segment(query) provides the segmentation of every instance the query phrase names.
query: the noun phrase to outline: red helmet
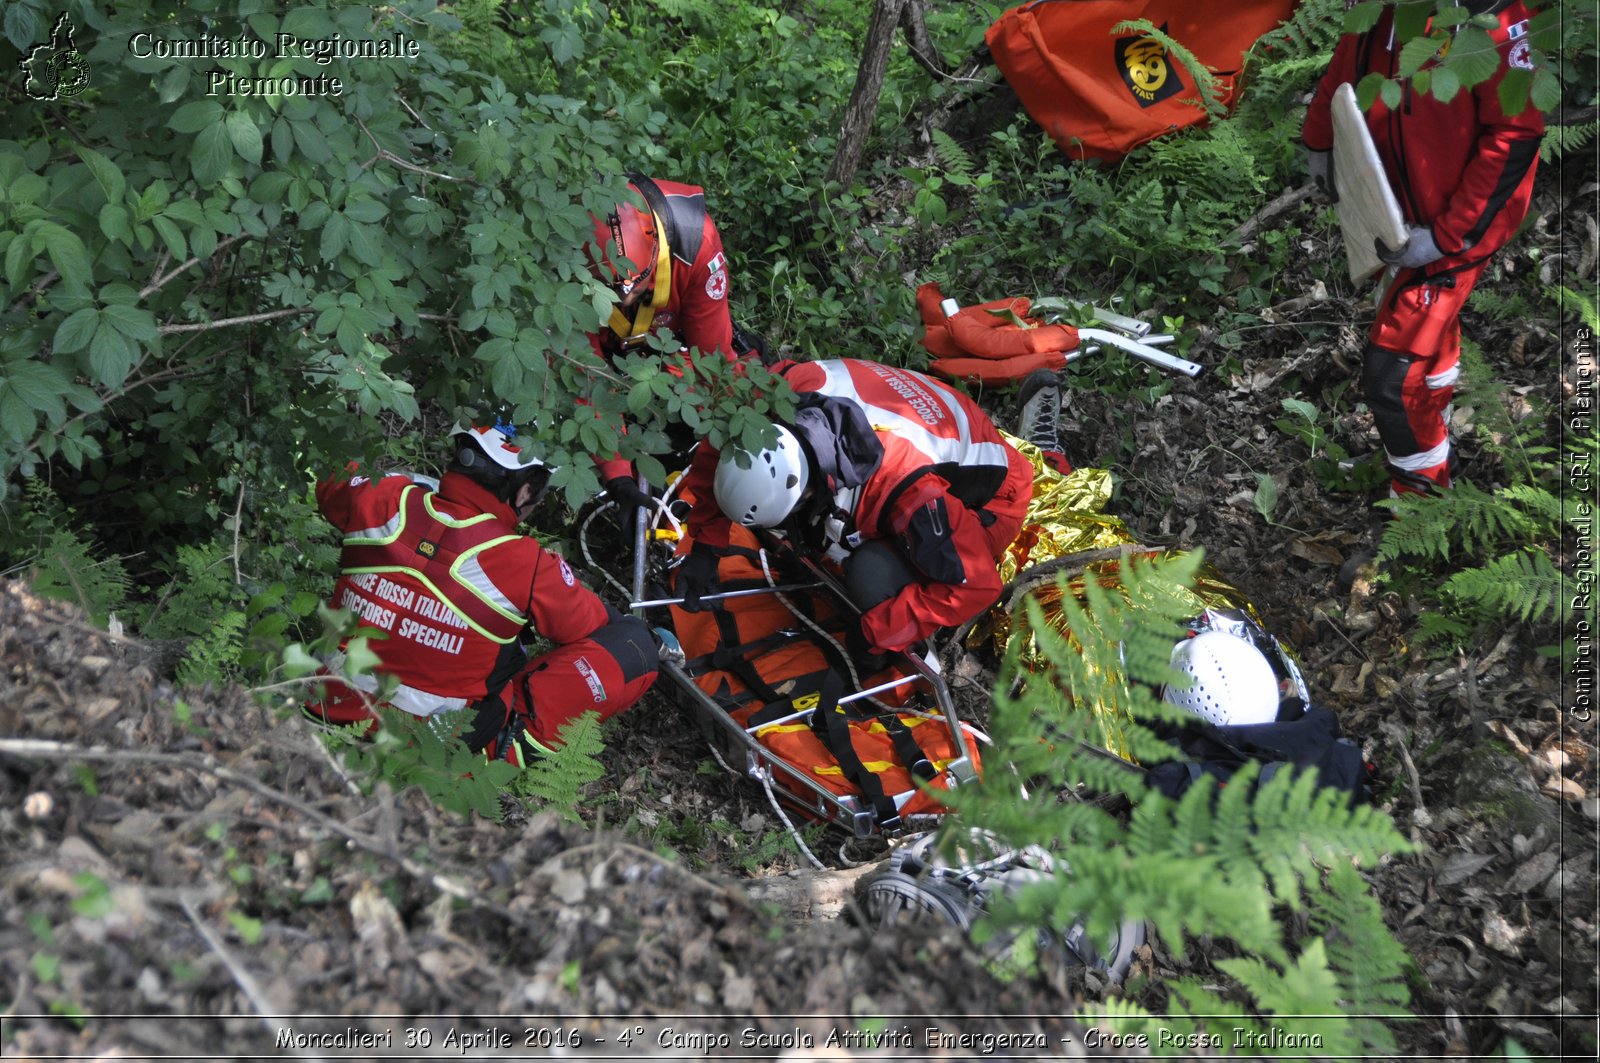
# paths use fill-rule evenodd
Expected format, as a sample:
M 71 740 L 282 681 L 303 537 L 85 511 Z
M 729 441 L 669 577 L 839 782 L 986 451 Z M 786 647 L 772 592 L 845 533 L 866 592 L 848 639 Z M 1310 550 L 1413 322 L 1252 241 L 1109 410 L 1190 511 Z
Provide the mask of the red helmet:
M 650 210 L 640 208 L 628 202 L 618 203 L 604 218 L 595 218 L 594 240 L 586 249 L 593 272 L 599 279 L 615 287 L 620 295 L 625 297 L 636 288 L 650 280 L 656 268 L 659 251 L 659 236 L 656 218 Z

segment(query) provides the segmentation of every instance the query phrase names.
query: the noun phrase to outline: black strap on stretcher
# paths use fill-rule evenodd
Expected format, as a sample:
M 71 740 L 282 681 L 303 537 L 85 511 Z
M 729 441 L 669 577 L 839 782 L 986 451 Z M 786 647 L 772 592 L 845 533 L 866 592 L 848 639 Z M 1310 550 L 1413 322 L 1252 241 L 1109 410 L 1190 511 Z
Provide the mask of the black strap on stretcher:
M 811 713 L 809 725 L 849 779 L 872 805 L 882 829 L 893 829 L 899 824 L 899 813 L 892 798 L 885 793 L 880 778 L 862 762 L 851 739 L 849 706 L 838 704 L 843 691 L 843 673 L 850 670 L 841 650 L 829 639 L 815 643 L 831 666 L 821 675 L 818 693 L 819 701 Z M 720 604 L 711 608 L 722 638 L 718 649 L 696 660 L 709 663 L 713 669 L 731 672 L 767 704 L 747 718 L 747 725 L 753 728 L 796 712 L 793 699 L 778 693 L 756 670 L 750 657 L 788 642 L 793 636 L 780 633 L 748 643 L 738 643 L 739 633 L 732 612 Z M 875 719 L 888 735 L 897 757 L 913 777 L 929 782 L 939 772 L 896 712 L 856 715 L 857 719 Z M 806 679 L 812 676 L 797 676 L 789 679 Z M 962 736 L 952 736 L 959 743 Z

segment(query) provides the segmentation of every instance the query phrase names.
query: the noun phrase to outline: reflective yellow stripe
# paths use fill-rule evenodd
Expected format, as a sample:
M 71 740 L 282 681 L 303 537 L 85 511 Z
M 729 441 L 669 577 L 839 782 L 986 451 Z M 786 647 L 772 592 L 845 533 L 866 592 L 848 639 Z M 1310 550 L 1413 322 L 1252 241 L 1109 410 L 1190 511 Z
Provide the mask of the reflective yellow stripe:
M 863 766 L 868 770 L 876 774 L 892 770 L 898 766 L 894 762 L 880 761 L 863 761 Z M 843 768 L 836 766 L 820 766 L 809 769 L 814 773 L 820 775 L 844 775 Z
M 352 568 L 343 570 L 346 574 L 355 573 L 367 574 L 400 573 L 412 576 L 420 582 L 447 608 L 467 624 L 469 628 L 496 644 L 505 645 L 516 640 L 516 635 L 504 638 L 497 636 L 485 629 L 469 616 L 462 611 L 422 573 L 415 569 L 399 565 Z M 507 618 L 526 622 L 526 618 L 513 614 L 507 614 Z M 500 612 L 505 612 L 485 599 L 485 603 Z M 475 589 L 466 584 L 461 584 L 479 597 Z
M 476 562 L 477 556 L 491 547 L 522 538 L 518 535 L 512 534 L 491 540 L 460 555 L 450 568 L 450 574 L 463 586 L 468 588 L 478 598 L 497 612 L 508 619 L 525 623 L 528 617 L 511 607 L 512 603 L 489 578 L 487 572 L 483 573 L 485 583 L 504 599 L 505 605 L 488 596 L 476 582 L 461 578 L 461 570 L 465 565 Z
M 755 733 L 755 737 L 760 738 L 768 734 L 779 733 L 810 732 L 812 727 L 803 723 L 792 723 L 790 724 L 775 724 L 759 728 Z
M 393 519 L 395 526 L 392 533 L 375 538 L 358 538 L 359 532 L 345 537 L 343 541 L 343 545 L 360 546 L 377 546 L 391 544 L 399 538 L 405 527 L 405 511 L 406 499 L 410 492 L 418 488 L 413 482 L 402 490 L 396 515 Z
M 437 510 L 433 504 L 434 493 L 430 492 L 423 499 L 424 507 L 430 515 L 443 524 L 455 528 L 466 528 L 482 522 L 496 519 L 494 514 L 485 512 L 464 520 L 454 518 Z

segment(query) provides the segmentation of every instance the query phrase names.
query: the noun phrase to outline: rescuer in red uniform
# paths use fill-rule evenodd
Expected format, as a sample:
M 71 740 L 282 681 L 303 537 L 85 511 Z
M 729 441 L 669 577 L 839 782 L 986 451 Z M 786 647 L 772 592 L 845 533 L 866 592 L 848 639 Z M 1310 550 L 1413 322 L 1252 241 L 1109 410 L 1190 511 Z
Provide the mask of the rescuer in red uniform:
M 696 500 L 689 524 L 694 541 L 677 584 L 691 610 L 715 584 L 717 549 L 727 544 L 727 520 L 763 529 L 784 525 L 801 547 L 823 552 L 841 563 L 853 602 L 864 611 L 860 631 L 873 652 L 901 651 L 939 628 L 964 622 L 994 603 L 1003 587 L 996 566 L 1021 526 L 1032 489 L 1033 466 L 1007 442 L 976 403 L 948 385 L 919 373 L 857 359 L 794 363 L 780 370 L 797 394 L 794 423 L 779 427 L 776 446 L 752 455 L 747 466 L 709 450 L 698 451 L 685 488 Z
M 340 574 L 330 605 L 353 610 L 363 625 L 387 636 L 370 643 L 381 662 L 376 671 L 400 681 L 386 703 L 422 718 L 462 708 L 474 712 L 468 746 L 520 766 L 535 752 L 551 748 L 560 725 L 592 709 L 604 719 L 633 705 L 655 679 L 659 653 L 645 623 L 612 609 L 578 581 L 565 561 L 515 529 L 543 496 L 551 471 L 534 455 L 513 445 L 508 428 L 469 428 L 452 433 L 453 459 L 436 490 L 402 475 L 329 479 L 317 484 L 316 496 L 323 515 L 343 534 Z M 369 676 L 349 681 L 329 678 L 323 699 L 306 707 L 320 721 L 344 725 L 377 721 L 370 707 L 379 683 Z M 535 634 L 555 645 L 549 652 L 529 661 L 521 640 Z
M 1515 116 L 1504 112 L 1498 91 L 1508 69 L 1533 69 L 1528 36 L 1531 14 L 1520 0 L 1488 4 L 1480 0 L 1464 4 L 1474 14 L 1493 14 L 1499 24 L 1489 32 L 1498 49 L 1496 75 L 1444 102 L 1402 80 L 1402 102 L 1392 110 L 1379 98 L 1366 113 L 1367 123 L 1411 233 L 1404 246 L 1383 256 L 1398 270 L 1381 299 L 1365 356 L 1362 386 L 1386 452 L 1393 494 L 1428 492 L 1450 486 L 1451 446 L 1447 424 L 1454 383 L 1459 375 L 1460 311 L 1491 256 L 1509 241 L 1528 211 L 1544 122 L 1530 101 Z M 1340 83 L 1356 83 L 1372 72 L 1394 79 L 1399 70 L 1400 46 L 1394 31 L 1394 7 L 1386 6 L 1371 30 L 1341 38 L 1307 113 L 1302 132 L 1318 187 L 1331 192 L 1331 96 Z
M 590 336 L 596 353 L 608 360 L 643 346 L 652 335 L 668 329 L 686 349 L 736 360 L 749 354 L 765 355 L 765 342 L 758 334 L 733 325 L 729 305 L 729 268 L 721 236 L 706 207 L 703 188 L 630 174 L 629 190 L 644 204 L 621 201 L 605 216 L 595 218 L 594 238 L 586 249 L 594 275 L 614 289 L 619 301 L 603 331 Z M 635 482 L 628 461 L 598 458 L 599 475 L 609 494 L 630 509 L 650 504 Z

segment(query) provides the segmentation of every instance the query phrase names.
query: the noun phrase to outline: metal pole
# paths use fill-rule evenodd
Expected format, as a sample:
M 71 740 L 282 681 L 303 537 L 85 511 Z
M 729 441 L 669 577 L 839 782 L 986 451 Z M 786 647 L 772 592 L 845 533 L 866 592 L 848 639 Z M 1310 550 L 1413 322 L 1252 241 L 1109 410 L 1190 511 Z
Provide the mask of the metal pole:
M 700 600 L 705 602 L 759 595 L 813 589 L 822 585 L 822 583 L 809 583 L 780 585 L 703 595 Z M 630 603 L 629 608 L 633 610 L 662 606 L 681 605 L 685 600 L 681 597 L 676 598 L 636 601 Z
M 1161 368 L 1177 372 L 1192 377 L 1197 377 L 1205 371 L 1203 366 L 1180 358 L 1161 350 L 1130 339 L 1116 332 L 1091 328 L 1078 329 L 1080 339 L 1096 341 L 1123 351 L 1136 358 Z

